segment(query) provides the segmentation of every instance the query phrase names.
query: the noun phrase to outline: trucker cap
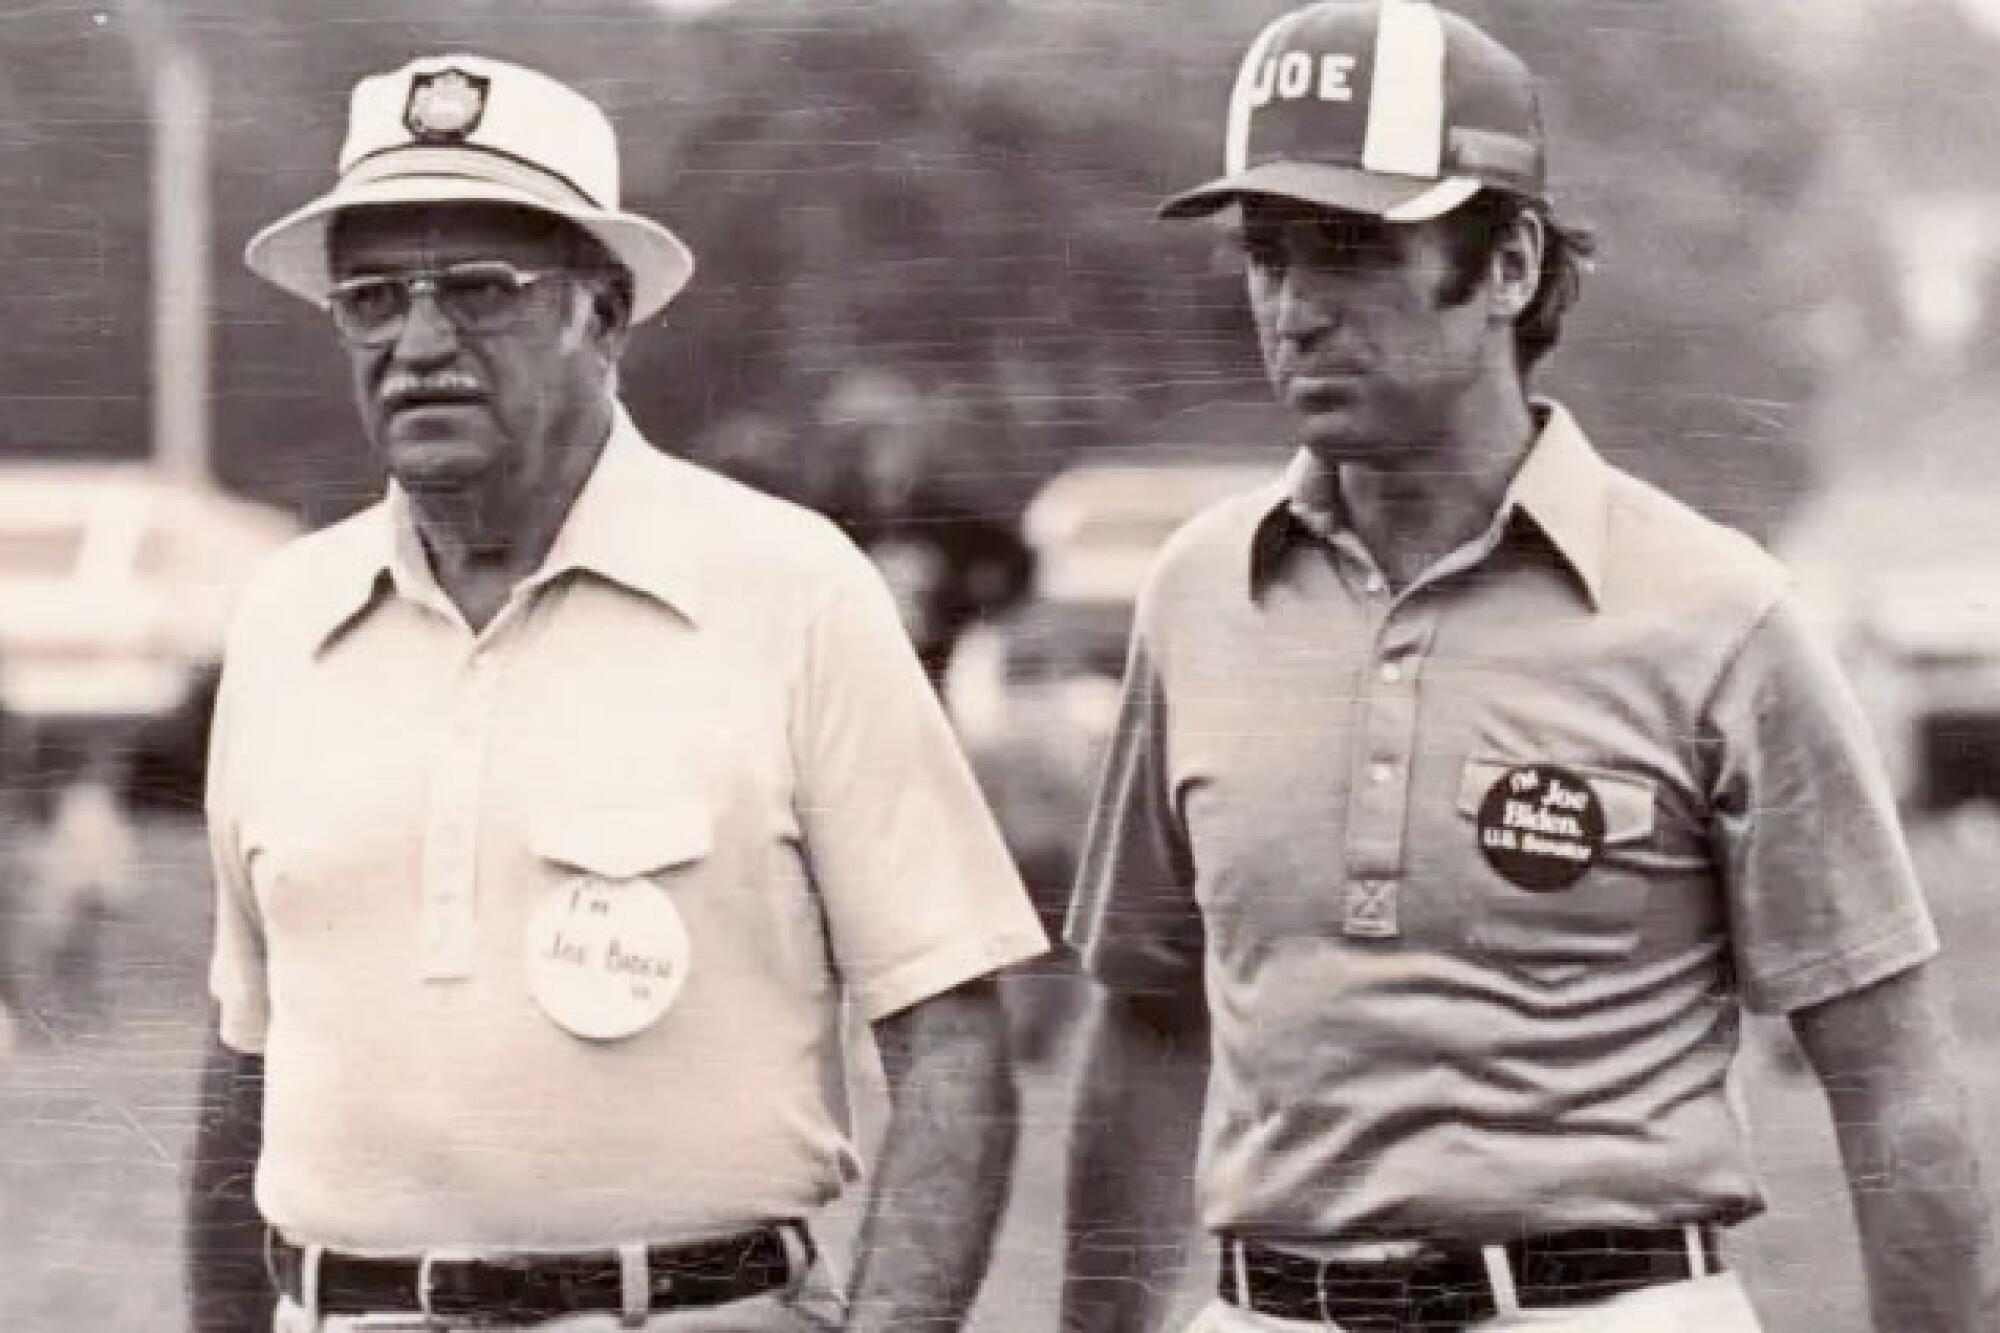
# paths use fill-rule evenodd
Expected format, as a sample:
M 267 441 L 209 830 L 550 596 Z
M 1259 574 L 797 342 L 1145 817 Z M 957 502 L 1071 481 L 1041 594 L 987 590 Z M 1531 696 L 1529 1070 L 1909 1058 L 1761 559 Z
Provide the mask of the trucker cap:
M 1246 194 L 1279 196 L 1404 223 L 1443 216 L 1488 186 L 1540 199 L 1546 195 L 1544 139 L 1533 75 L 1519 58 L 1466 19 L 1421 0 L 1323 0 L 1275 20 L 1251 43 L 1228 103 L 1224 175 L 1166 201 L 1159 214 L 1170 219 L 1213 214 Z

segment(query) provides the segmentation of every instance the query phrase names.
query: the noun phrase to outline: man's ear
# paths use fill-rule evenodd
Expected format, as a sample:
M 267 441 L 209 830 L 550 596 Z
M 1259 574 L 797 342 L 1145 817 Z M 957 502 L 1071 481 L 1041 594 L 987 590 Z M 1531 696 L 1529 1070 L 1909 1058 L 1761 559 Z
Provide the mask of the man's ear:
M 621 340 L 629 332 L 630 318 L 630 298 L 623 286 L 612 281 L 599 281 L 590 285 L 591 306 L 600 335 L 614 336 Z
M 577 298 L 572 301 L 564 340 L 573 348 L 588 340 L 600 347 L 611 361 L 615 361 L 622 351 L 629 328 L 629 302 L 617 284 L 601 281 L 578 283 Z
M 1538 292 L 1542 274 L 1542 261 L 1547 241 L 1546 224 L 1533 210 L 1524 208 L 1517 212 L 1500 237 L 1492 252 L 1489 288 L 1492 312 L 1498 322 L 1512 325 L 1529 308 Z

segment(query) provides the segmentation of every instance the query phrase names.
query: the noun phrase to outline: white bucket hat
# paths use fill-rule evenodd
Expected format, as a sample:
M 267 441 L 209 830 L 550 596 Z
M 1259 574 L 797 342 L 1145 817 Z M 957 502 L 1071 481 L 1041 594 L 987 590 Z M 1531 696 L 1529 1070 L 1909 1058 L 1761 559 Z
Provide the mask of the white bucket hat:
M 656 315 L 686 283 L 695 268 L 690 250 L 666 227 L 619 209 L 620 170 L 615 131 L 600 107 L 576 91 L 531 69 L 475 56 L 453 54 L 420 58 L 394 72 L 365 78 L 353 89 L 347 137 L 338 160 L 339 181 L 330 192 L 258 233 L 246 246 L 245 261 L 253 272 L 297 296 L 324 306 L 333 282 L 326 242 L 328 223 L 339 211 L 365 207 L 466 201 L 511 204 L 563 217 L 591 234 L 631 272 L 634 282 L 634 323 Z

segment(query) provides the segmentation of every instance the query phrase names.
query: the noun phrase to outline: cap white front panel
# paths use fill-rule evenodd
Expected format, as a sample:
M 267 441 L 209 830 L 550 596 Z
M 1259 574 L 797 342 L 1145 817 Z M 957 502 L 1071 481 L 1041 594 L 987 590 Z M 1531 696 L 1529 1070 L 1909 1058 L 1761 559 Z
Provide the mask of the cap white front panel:
M 1445 35 L 1440 17 L 1427 0 L 1397 0 L 1384 6 L 1377 38 L 1372 92 L 1362 164 L 1367 171 L 1435 179 L 1441 171 L 1445 112 Z

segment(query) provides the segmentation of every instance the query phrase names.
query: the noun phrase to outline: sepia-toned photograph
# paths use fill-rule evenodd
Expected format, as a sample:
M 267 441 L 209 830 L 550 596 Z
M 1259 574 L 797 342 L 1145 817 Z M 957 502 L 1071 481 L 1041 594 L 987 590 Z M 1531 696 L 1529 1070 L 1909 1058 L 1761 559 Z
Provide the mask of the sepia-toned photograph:
M 2000 0 L 9 0 L 0 11 L 0 1300 L 6 1333 L 1996 1333 L 2000 1302 L 2000 579 Z

